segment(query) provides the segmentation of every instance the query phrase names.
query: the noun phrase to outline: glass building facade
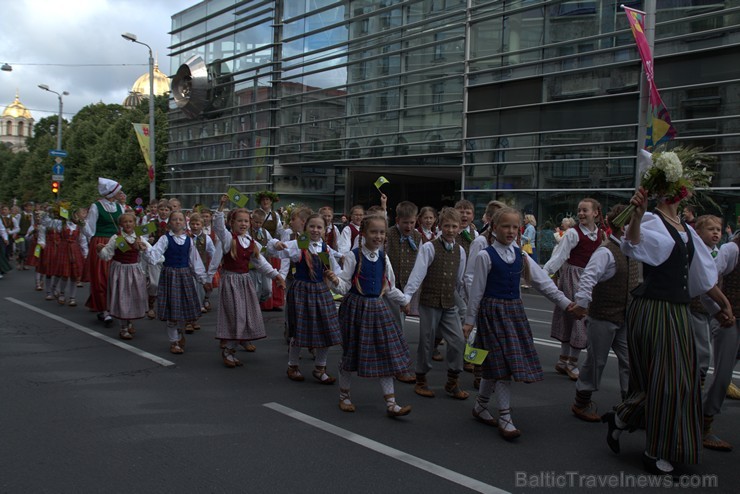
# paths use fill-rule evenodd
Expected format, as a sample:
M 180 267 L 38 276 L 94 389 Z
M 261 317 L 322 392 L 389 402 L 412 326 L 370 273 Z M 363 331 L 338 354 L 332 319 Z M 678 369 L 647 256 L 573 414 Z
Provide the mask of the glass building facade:
M 373 183 L 381 174 L 391 181 L 383 187 L 392 204 L 405 198 L 421 205 L 446 206 L 463 196 L 475 202 L 479 217 L 486 202 L 496 198 L 553 223 L 574 212 L 579 198 L 596 197 L 606 207 L 627 199 L 634 187 L 639 105 L 640 60 L 621 3 L 641 10 L 644 2 L 549 0 L 207 0 L 172 16 L 171 74 L 193 56 L 200 56 L 209 68 L 209 106 L 193 119 L 171 104 L 167 189 L 188 203 L 212 203 L 231 185 L 246 193 L 270 187 L 281 195 L 282 204 L 294 202 L 316 207 L 330 204 L 339 213 L 357 202 L 366 206 L 379 202 Z M 657 0 L 655 43 L 655 78 L 682 144 L 700 146 L 717 156 L 712 196 L 733 224 L 740 213 L 740 0 Z

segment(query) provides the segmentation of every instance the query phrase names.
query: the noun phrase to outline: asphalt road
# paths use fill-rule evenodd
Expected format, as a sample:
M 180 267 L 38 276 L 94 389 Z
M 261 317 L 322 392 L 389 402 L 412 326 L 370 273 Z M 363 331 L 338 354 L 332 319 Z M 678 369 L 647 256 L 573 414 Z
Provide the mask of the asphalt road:
M 269 338 L 258 342 L 256 353 L 238 353 L 245 365 L 231 370 L 222 365 L 215 335 L 215 311 L 200 319 L 203 329 L 188 339 L 185 355 L 170 355 L 163 322 L 140 320 L 135 339 L 125 343 L 117 339 L 117 328 L 105 328 L 83 307 L 71 308 L 43 300 L 41 292 L 33 291 L 33 272 L 15 272 L 0 280 L 0 493 L 81 493 L 256 492 L 429 493 L 578 491 L 641 492 L 644 434 L 640 431 L 622 436 L 622 455 L 614 455 L 605 444 L 606 425 L 581 422 L 569 412 L 575 392 L 573 383 L 553 370 L 560 346 L 548 337 L 552 305 L 539 295 L 523 295 L 546 376 L 542 383 L 512 386 L 513 419 L 523 436 L 514 442 L 503 441 L 496 429 L 474 421 L 471 415 L 474 392 L 470 373 L 462 378 L 472 397 L 462 402 L 446 397 L 442 389 L 445 378 L 444 364 L 438 363 L 428 378 L 438 397 L 431 399 L 416 396 L 411 385 L 396 383 L 397 400 L 414 408 L 408 418 L 386 418 L 381 389 L 376 381 L 355 378 L 351 389 L 357 412 L 351 415 L 338 410 L 338 387 L 318 385 L 309 375 L 314 363 L 304 352 L 301 368 L 307 380 L 299 384 L 286 378 L 287 348 L 282 339 L 283 312 L 264 312 Z M 687 483 L 716 482 L 717 486 L 700 488 L 700 492 L 736 492 L 739 479 L 737 451 L 725 454 L 706 450 L 701 465 L 682 468 Z M 714 427 L 723 438 L 740 447 L 740 403 L 728 400 Z M 615 359 L 611 359 L 600 390 L 593 398 L 605 412 L 619 399 Z M 418 339 L 418 324 L 411 318 L 405 331 L 413 353 Z M 331 349 L 328 369 L 334 374 L 341 351 Z M 77 299 L 84 302 L 88 289 L 82 288 Z

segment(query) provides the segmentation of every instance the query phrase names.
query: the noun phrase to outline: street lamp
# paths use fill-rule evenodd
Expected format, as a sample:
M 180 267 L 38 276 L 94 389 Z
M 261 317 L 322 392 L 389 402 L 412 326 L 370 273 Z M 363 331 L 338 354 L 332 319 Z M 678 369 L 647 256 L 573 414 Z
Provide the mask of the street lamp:
M 1 68 L 2 71 L 7 71 L 9 72 L 13 70 L 12 67 L 12 66 L 7 63 L 3 63 L 2 67 Z
M 138 41 L 136 35 L 131 33 L 124 33 L 120 35 L 125 39 L 134 43 L 137 43 L 147 47 L 149 51 L 149 81 L 150 85 L 149 106 L 149 149 L 152 174 L 152 178 L 149 191 L 150 201 L 153 201 L 156 197 L 156 189 L 155 184 L 157 169 L 155 165 L 155 132 L 154 109 L 154 62 L 152 50 L 148 44 Z
M 58 96 L 59 102 L 58 126 L 57 133 L 57 150 L 62 150 L 62 123 L 63 101 L 62 97 L 71 94 L 65 90 L 61 94 L 57 92 L 50 89 L 48 85 L 44 84 L 39 84 L 38 87 L 43 90 L 54 93 Z

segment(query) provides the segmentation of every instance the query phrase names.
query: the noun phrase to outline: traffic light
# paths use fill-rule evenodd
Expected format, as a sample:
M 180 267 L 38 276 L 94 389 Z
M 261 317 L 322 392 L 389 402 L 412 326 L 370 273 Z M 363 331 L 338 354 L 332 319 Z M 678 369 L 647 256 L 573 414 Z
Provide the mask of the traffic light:
M 53 181 L 51 185 L 51 190 L 53 194 L 58 194 L 59 192 L 60 186 L 60 182 L 56 181 Z

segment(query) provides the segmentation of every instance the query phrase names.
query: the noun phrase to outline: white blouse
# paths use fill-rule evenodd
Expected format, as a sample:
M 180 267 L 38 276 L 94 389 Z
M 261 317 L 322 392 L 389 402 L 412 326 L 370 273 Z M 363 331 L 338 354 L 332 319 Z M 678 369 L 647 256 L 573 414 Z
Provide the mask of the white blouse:
M 148 263 L 153 265 L 157 263 L 167 250 L 169 243 L 168 238 L 172 237 L 175 243 L 180 246 L 185 244 L 188 235 L 184 233 L 176 235 L 169 231 L 166 235 L 162 235 L 155 244 L 151 248 L 144 251 L 144 256 Z M 191 240 L 189 252 L 189 266 L 194 270 L 196 278 L 200 283 L 206 283 L 211 281 L 207 277 L 206 271 L 197 249 Z
M 342 271 L 338 274 L 339 282 L 336 288 L 337 292 L 344 295 L 349 292 L 352 287 L 352 283 L 356 264 L 356 260 L 354 255 L 351 254 L 344 257 L 344 263 Z M 391 263 L 386 254 L 385 259 L 386 264 L 385 275 L 389 284 L 385 293 L 386 297 L 393 302 L 401 306 L 407 305 L 404 295 L 395 285 L 395 277 Z M 361 261 L 365 263 L 369 262 L 374 263 L 378 261 L 378 253 L 380 249 L 370 250 L 363 246 L 360 254 L 365 258 Z

